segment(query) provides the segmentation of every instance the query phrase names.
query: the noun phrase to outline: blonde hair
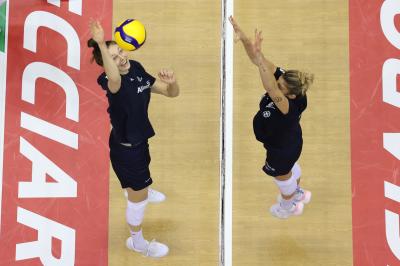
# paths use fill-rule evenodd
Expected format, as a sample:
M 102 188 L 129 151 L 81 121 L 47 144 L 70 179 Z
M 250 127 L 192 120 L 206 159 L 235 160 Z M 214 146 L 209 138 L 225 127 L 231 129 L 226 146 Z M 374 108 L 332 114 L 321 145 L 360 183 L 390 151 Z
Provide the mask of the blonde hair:
M 287 70 L 282 76 L 286 83 L 290 94 L 299 95 L 300 95 L 304 96 L 309 88 L 313 82 L 314 78 L 314 75 L 309 73 L 302 72 L 297 70 Z

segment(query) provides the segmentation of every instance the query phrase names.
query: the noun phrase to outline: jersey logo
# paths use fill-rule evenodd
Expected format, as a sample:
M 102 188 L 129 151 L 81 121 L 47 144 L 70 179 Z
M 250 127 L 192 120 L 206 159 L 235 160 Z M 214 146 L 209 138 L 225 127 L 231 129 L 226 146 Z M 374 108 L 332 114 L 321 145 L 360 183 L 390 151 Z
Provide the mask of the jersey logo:
M 143 81 L 142 80 L 142 77 L 136 76 L 138 77 L 136 77 L 139 82 Z
M 271 112 L 269 111 L 265 111 L 262 113 L 264 118 L 267 118 L 271 116 Z
M 266 107 L 267 108 L 275 109 L 274 104 L 274 102 L 271 102 L 267 104 Z
M 266 162 L 265 166 L 264 166 L 266 170 L 272 171 L 274 172 L 277 170 L 272 167 Z
M 144 90 L 149 89 L 151 85 L 150 82 L 151 81 L 146 81 L 146 85 L 142 86 L 139 86 L 137 92 L 138 94 L 143 92 Z
M 130 81 L 133 82 L 135 80 L 132 78 L 130 78 Z

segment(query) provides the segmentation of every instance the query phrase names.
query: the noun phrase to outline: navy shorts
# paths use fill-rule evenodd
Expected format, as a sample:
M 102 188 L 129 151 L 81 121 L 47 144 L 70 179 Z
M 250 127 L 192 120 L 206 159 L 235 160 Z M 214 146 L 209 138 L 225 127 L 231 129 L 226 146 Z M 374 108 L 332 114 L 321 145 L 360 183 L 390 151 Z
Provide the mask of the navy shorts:
M 147 140 L 130 147 L 122 145 L 121 143 L 115 141 L 112 133 L 111 132 L 109 141 L 110 151 L 110 158 L 113 169 L 121 184 L 121 188 L 131 188 L 136 191 L 141 190 L 152 184 L 152 179 L 150 174 L 149 166 L 151 159 L 149 151 L 149 146 Z
M 294 165 L 298 160 L 300 156 L 302 149 L 302 143 L 297 147 L 292 147 L 289 149 L 283 149 L 267 148 L 267 157 L 264 165 L 262 169 L 267 175 L 275 177 L 288 174 L 290 172 Z

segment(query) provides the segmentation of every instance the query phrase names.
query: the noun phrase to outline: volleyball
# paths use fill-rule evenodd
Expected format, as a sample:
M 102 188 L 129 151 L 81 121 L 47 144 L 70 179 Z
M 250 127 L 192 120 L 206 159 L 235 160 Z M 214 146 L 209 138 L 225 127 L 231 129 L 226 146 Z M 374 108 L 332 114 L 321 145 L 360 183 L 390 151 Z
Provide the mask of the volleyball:
M 115 41 L 121 48 L 125 50 L 132 51 L 137 49 L 141 47 L 144 43 L 146 39 L 146 31 L 144 25 L 140 21 L 133 19 L 127 19 L 119 24 L 116 28 L 114 33 Z

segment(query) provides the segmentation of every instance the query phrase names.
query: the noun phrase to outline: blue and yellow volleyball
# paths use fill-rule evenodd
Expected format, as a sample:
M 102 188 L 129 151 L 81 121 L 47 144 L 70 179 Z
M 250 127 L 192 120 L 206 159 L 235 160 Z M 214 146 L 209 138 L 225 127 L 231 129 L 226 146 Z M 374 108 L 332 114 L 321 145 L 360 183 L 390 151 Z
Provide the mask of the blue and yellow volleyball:
M 122 49 L 126 50 L 131 51 L 135 50 L 139 48 L 145 43 L 146 37 L 146 31 L 144 25 L 140 21 L 133 19 L 127 19 L 119 24 L 116 28 L 114 33 L 115 41 Z

